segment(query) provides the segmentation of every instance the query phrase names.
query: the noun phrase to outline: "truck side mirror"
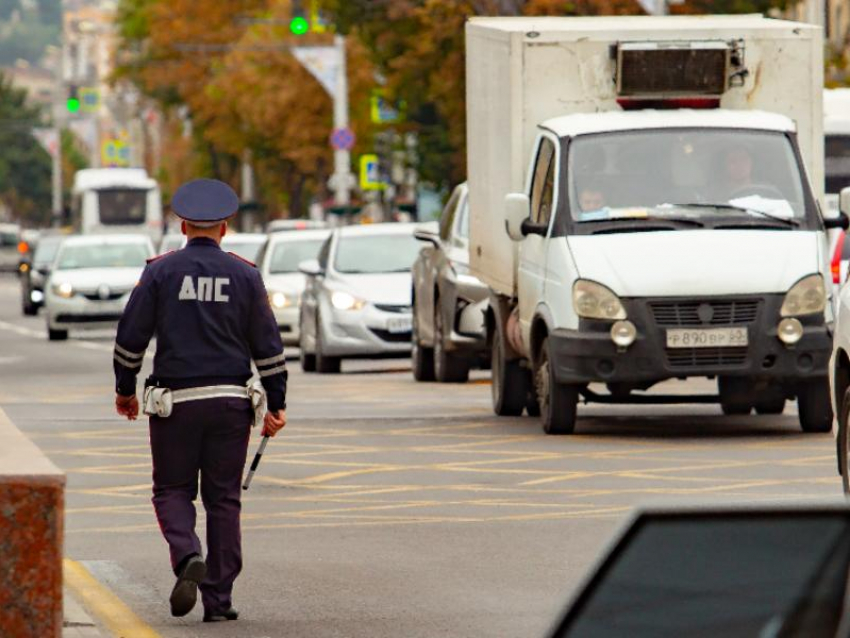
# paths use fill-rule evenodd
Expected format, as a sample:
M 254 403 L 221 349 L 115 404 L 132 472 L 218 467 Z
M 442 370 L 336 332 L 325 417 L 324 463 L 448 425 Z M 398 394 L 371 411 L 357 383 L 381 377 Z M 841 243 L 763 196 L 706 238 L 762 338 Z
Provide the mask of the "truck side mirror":
M 505 221 L 507 233 L 512 240 L 518 242 L 524 240 L 523 223 L 530 218 L 530 201 L 528 196 L 523 193 L 510 193 L 505 198 Z

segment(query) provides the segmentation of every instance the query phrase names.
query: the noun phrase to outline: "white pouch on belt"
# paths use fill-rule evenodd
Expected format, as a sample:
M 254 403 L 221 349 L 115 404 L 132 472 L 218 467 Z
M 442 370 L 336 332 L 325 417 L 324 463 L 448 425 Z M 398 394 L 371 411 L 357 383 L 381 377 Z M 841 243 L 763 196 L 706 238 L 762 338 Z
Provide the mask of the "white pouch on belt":
M 267 396 L 265 390 L 260 381 L 256 381 L 248 387 L 248 394 L 254 413 L 254 420 L 253 427 L 257 427 L 262 425 L 267 411 Z
M 152 416 L 157 416 L 163 418 L 167 418 L 171 416 L 173 408 L 173 397 L 170 389 L 151 386 L 147 386 L 144 392 L 143 411 L 145 415 Z

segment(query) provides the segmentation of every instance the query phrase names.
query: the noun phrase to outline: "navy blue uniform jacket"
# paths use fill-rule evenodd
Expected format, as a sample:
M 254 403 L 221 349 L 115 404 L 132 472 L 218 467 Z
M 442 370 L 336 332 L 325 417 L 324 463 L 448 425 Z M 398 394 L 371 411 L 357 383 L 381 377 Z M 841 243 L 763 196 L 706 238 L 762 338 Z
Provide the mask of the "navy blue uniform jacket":
M 215 385 L 244 385 L 252 376 L 251 360 L 254 361 L 268 396 L 268 409 L 274 411 L 285 408 L 287 374 L 281 338 L 260 273 L 252 264 L 222 250 L 214 240 L 196 237 L 183 249 L 149 261 L 119 323 L 114 353 L 114 364 L 117 394 L 128 396 L 136 394 L 136 379 L 152 336 L 158 338 L 151 384 L 177 389 Z

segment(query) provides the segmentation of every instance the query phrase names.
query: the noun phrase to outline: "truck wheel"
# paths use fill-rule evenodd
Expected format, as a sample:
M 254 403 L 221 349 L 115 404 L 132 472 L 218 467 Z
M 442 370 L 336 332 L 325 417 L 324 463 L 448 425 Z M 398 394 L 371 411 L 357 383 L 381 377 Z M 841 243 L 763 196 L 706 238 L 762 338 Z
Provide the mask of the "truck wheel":
M 491 353 L 491 362 L 492 376 L 491 393 L 494 412 L 500 416 L 520 416 L 525 406 L 527 395 L 527 372 L 523 370 L 518 361 L 505 361 L 501 331 L 497 329 L 494 335 Z
M 718 386 L 721 408 L 725 415 L 749 415 L 753 408 L 753 403 L 750 384 L 747 380 L 733 377 L 720 377 L 718 380 Z
M 811 433 L 823 433 L 830 432 L 832 428 L 833 414 L 827 377 L 802 382 L 797 393 L 799 417 L 800 424 L 803 431 Z
M 443 313 L 439 306 L 439 299 L 435 300 L 436 307 L 434 321 L 434 342 L 433 359 L 434 375 L 437 381 L 443 383 L 467 383 L 471 366 L 468 361 L 445 350 L 445 335 Z
M 414 380 L 422 382 L 435 381 L 434 366 L 434 356 L 433 349 L 421 346 L 417 316 L 418 312 L 414 302 L 413 312 L 412 341 L 412 364 Z
M 578 389 L 573 385 L 561 384 L 556 381 L 553 368 L 549 363 L 548 338 L 543 341 L 534 374 L 536 392 L 543 424 L 544 432 L 551 435 L 573 433 L 577 419 Z
M 55 330 L 48 327 L 48 339 L 51 341 L 63 341 L 68 339 L 68 330 Z
M 338 374 L 341 370 L 341 357 L 336 357 L 327 356 L 322 353 L 322 341 L 321 336 L 322 332 L 319 314 L 316 315 L 316 335 L 315 339 L 316 353 L 316 372 L 324 374 Z
M 848 435 L 848 427 L 850 419 L 850 387 L 843 396 L 838 422 L 838 435 L 837 439 L 839 471 L 842 477 L 843 490 L 845 494 L 850 495 L 850 468 L 848 468 L 848 447 L 850 447 L 850 435 Z

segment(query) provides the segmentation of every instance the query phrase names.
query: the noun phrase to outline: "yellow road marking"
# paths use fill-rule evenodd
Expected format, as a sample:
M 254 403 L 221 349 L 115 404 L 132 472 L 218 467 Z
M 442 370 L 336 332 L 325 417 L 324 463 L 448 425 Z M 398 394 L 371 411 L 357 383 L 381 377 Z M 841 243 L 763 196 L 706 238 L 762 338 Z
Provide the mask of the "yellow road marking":
M 159 634 L 143 621 L 119 598 L 95 578 L 79 563 L 69 559 L 64 559 L 64 576 L 65 582 L 84 606 L 100 620 L 114 635 L 123 638 L 161 638 Z

